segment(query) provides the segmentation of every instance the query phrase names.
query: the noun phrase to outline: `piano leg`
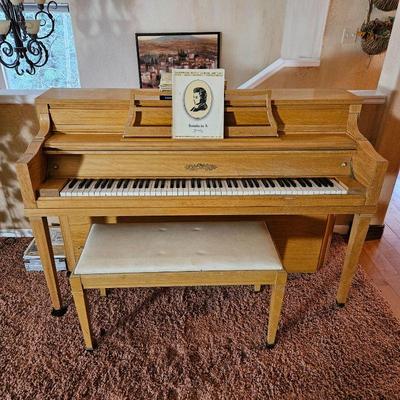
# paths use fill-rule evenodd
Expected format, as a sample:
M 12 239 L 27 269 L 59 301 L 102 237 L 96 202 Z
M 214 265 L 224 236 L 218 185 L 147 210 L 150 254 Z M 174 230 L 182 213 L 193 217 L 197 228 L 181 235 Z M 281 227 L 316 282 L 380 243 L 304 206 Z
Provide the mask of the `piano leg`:
M 357 269 L 359 258 L 365 239 L 368 230 L 371 217 L 370 215 L 361 215 L 355 214 L 351 230 L 344 263 L 341 275 L 339 286 L 337 293 L 337 304 L 340 306 L 344 306 L 346 302 L 353 277 Z
M 59 287 L 56 271 L 53 252 L 48 225 L 47 218 L 43 217 L 30 217 L 30 223 L 43 267 L 44 273 L 50 296 L 53 308 L 52 313 L 53 316 L 60 316 L 64 315 L 66 311 L 66 307 L 62 307 L 61 297 Z

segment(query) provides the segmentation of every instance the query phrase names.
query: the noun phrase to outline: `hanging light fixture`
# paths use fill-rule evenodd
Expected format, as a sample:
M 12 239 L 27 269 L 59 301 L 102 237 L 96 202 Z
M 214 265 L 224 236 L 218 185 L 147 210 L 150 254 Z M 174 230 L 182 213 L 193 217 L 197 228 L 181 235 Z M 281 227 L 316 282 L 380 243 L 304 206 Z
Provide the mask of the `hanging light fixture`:
M 57 8 L 57 2 L 51 1 L 45 5 L 45 0 L 36 0 L 38 9 L 33 20 L 28 20 L 24 18 L 24 0 L 0 0 L 0 10 L 4 13 L 6 20 L 0 20 L 0 63 L 7 68 L 13 68 L 19 76 L 25 72 L 31 75 L 35 74 L 36 68 L 44 66 L 47 63 L 49 54 L 42 40 L 48 37 L 54 32 L 55 22 L 54 18 L 50 11 L 50 7 Z

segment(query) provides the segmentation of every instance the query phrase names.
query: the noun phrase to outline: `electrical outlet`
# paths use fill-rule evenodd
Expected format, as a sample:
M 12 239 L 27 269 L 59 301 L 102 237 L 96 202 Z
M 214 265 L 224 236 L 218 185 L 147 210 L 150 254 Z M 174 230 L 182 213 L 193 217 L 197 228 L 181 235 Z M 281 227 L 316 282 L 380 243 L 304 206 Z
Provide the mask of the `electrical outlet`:
M 357 39 L 357 35 L 355 31 L 349 28 L 345 28 L 343 31 L 341 43 L 343 44 L 341 45 L 351 45 L 355 43 Z

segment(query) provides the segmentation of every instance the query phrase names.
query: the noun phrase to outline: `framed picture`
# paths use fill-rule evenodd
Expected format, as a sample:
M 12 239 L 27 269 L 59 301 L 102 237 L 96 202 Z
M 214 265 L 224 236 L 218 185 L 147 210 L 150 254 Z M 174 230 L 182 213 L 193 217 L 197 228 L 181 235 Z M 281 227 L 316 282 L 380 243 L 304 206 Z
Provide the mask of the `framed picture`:
M 172 138 L 217 139 L 222 139 L 224 136 L 224 69 L 173 69 L 172 74 L 172 111 L 173 115 L 172 132 Z
M 140 88 L 158 88 L 161 76 L 161 71 L 172 72 L 172 69 L 215 69 L 220 67 L 220 32 L 187 32 L 185 33 L 136 33 L 136 44 L 140 84 Z

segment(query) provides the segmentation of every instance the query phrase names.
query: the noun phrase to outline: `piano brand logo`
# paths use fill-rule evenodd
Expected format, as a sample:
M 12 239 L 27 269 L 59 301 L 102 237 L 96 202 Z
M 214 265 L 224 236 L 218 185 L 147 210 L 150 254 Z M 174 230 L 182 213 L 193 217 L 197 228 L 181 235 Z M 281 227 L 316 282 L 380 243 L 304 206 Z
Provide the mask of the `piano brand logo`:
M 210 171 L 214 170 L 218 168 L 216 165 L 207 163 L 198 163 L 194 164 L 188 164 L 184 167 L 188 170 L 194 171 L 197 170 L 203 170 Z

